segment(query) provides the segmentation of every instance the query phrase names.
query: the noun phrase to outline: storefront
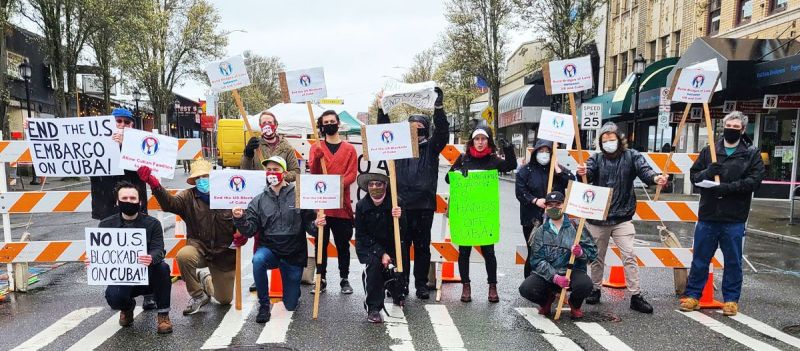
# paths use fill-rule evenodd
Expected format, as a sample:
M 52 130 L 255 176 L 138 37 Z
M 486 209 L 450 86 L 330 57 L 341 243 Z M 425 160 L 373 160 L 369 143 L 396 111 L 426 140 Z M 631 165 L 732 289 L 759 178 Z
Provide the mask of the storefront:
M 524 155 L 524 152 L 527 147 L 532 147 L 535 141 L 536 130 L 540 119 L 542 110 L 550 108 L 551 98 L 546 93 L 543 85 L 526 85 L 521 88 L 510 93 L 501 98 L 499 102 L 499 116 L 498 125 L 499 129 L 498 136 L 506 139 L 515 145 L 515 151 L 518 156 Z

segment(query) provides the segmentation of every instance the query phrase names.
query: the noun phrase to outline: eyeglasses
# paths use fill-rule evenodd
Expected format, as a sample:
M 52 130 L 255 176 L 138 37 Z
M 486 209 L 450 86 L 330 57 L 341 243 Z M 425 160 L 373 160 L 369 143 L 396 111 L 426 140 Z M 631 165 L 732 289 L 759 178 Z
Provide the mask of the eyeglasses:
M 385 187 L 385 183 L 381 181 L 371 181 L 368 183 L 368 187 L 378 188 L 382 188 Z
M 116 123 L 120 124 L 121 123 L 127 125 L 133 125 L 133 121 L 132 120 L 124 119 L 116 119 Z

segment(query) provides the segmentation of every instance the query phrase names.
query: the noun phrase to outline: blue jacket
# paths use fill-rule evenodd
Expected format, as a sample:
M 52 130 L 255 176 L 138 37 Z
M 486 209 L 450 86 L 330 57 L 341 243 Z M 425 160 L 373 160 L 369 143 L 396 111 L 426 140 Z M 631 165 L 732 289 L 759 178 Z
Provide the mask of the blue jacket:
M 551 281 L 555 274 L 564 275 L 567 269 L 577 229 L 565 215 L 563 222 L 558 234 L 551 228 L 550 219 L 546 220 L 543 224 L 534 230 L 529 258 L 529 262 L 534 272 L 546 280 Z M 584 227 L 580 242 L 584 254 L 575 260 L 573 269 L 586 272 L 587 263 L 595 260 L 597 256 L 597 248 L 588 230 Z

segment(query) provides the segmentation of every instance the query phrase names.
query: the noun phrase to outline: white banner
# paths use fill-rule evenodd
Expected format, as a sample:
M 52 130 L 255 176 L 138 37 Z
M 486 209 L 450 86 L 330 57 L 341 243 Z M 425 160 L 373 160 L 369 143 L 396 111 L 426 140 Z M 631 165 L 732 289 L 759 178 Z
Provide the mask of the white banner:
M 322 175 L 305 173 L 297 176 L 297 202 L 296 206 L 302 209 L 337 209 L 342 208 L 342 184 L 340 175 Z
M 87 270 L 87 279 L 88 285 L 149 285 L 148 267 L 138 263 L 138 256 L 148 254 L 147 249 L 146 233 L 144 228 L 85 228 L 86 258 L 90 261 Z
M 226 59 L 222 61 L 214 62 L 209 63 L 206 67 L 206 71 L 209 78 L 212 89 L 218 92 L 228 91 L 245 87 L 251 84 L 247 71 L 243 56 L 237 55 Z
M 291 102 L 298 102 L 317 101 L 327 97 L 327 91 L 325 81 L 324 71 L 322 67 L 316 67 L 307 69 L 285 72 L 290 99 Z
M 709 102 L 714 91 L 714 87 L 721 72 L 715 71 L 710 71 L 691 69 L 683 69 L 673 85 L 672 94 L 670 98 L 671 101 L 690 103 L 705 103 Z
M 209 177 L 210 185 L 210 209 L 231 209 L 236 207 L 247 208 L 251 200 L 257 195 L 263 192 L 266 186 L 266 176 L 264 171 L 231 169 L 223 170 L 212 170 Z
M 369 161 L 373 162 L 385 160 L 392 160 L 418 157 L 416 147 L 416 135 L 412 136 L 411 129 L 409 122 L 402 122 L 388 124 L 366 125 L 362 131 L 362 140 Z
M 122 154 L 120 158 L 119 164 L 123 169 L 136 171 L 141 166 L 149 166 L 152 170 L 152 174 L 157 177 L 171 179 L 174 177 L 174 173 L 177 160 L 178 139 L 159 134 L 152 133 L 130 128 L 126 128 L 124 134 L 124 138 L 122 146 Z
M 549 110 L 542 110 L 538 135 L 540 139 L 566 144 L 568 148 L 571 148 L 574 138 L 574 134 L 573 117 L 570 115 L 553 112 Z
M 597 220 L 605 220 L 607 216 L 607 212 L 611 197 L 611 188 L 594 186 L 575 181 L 571 181 L 568 190 L 569 197 L 566 204 L 565 213 L 576 217 Z
M 390 80 L 386 84 L 383 91 L 383 96 L 381 100 L 382 108 L 387 114 L 396 107 L 404 104 L 421 109 L 432 110 L 434 106 L 437 95 L 434 90 L 436 86 L 436 82 L 432 81 L 412 84 L 405 83 L 394 80 Z
M 548 62 L 549 74 L 550 95 L 556 94 L 580 92 L 591 89 L 593 85 L 593 80 L 590 56 L 577 57 L 579 58 Z
M 28 144 L 35 171 L 38 176 L 52 177 L 97 176 L 117 175 L 124 174 L 119 166 L 120 152 L 119 144 L 112 140 L 112 135 L 117 131 L 114 116 L 101 116 L 91 117 L 47 119 L 33 118 L 29 119 L 26 131 Z

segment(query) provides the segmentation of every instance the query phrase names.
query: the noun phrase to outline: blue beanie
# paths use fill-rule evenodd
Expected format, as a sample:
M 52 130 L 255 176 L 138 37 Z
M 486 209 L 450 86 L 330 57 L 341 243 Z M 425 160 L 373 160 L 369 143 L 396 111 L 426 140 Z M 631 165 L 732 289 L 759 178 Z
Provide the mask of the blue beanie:
M 122 108 L 114 108 L 111 114 L 115 117 L 120 117 L 127 118 L 132 120 L 134 119 L 132 114 L 128 109 Z

